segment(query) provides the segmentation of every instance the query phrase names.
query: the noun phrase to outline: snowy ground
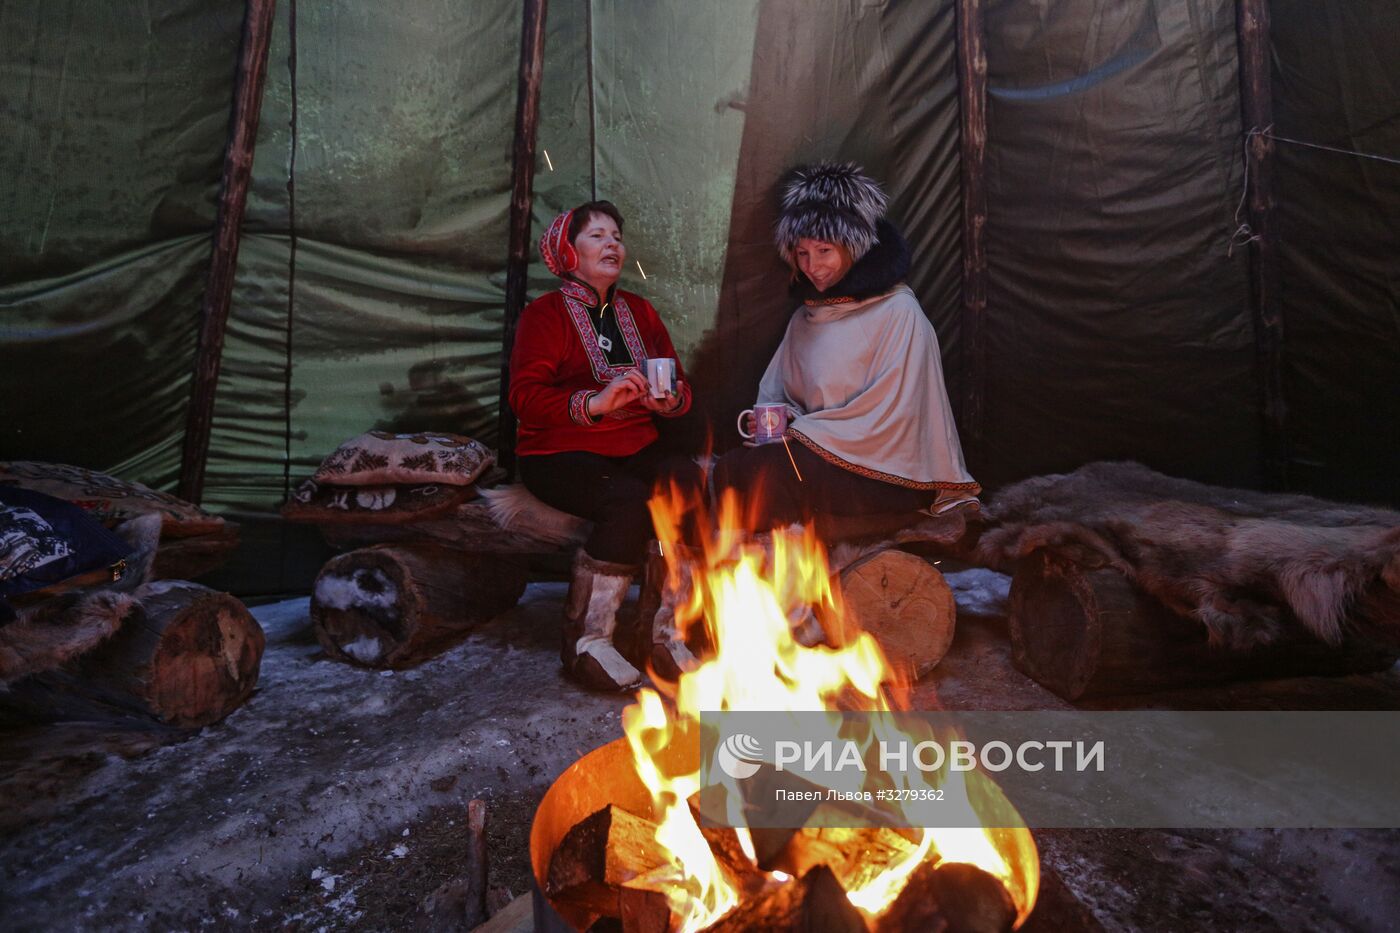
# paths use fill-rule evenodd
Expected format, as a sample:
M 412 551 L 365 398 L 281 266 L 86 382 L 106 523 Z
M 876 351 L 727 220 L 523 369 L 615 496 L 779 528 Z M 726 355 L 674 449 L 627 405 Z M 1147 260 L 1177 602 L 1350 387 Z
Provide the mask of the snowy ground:
M 531 585 L 520 605 L 445 655 L 410 672 L 371 672 L 323 659 L 308 630 L 306 599 L 256 609 L 269 639 L 256 694 L 224 722 L 129 760 L 112 755 L 78 781 L 59 787 L 42 823 L 14 829 L 0 856 L 0 928 L 187 928 L 201 923 L 240 926 L 255 918 L 276 924 L 292 918 L 277 910 L 290 895 L 309 886 L 331 897 L 318 911 L 320 921 L 351 921 L 363 907 L 332 870 L 332 862 L 391 837 L 385 859 L 405 859 L 417 844 L 410 827 L 438 807 L 447 810 L 475 796 L 506 801 L 542 794 L 554 776 L 583 753 L 620 735 L 621 699 L 586 694 L 559 678 L 557 644 L 562 584 Z M 495 822 L 523 821 L 517 813 L 492 812 Z
M 477 796 L 489 801 L 492 880 L 517 895 L 528 889 L 527 836 L 534 805 L 556 775 L 581 754 L 619 736 L 622 699 L 584 693 L 560 678 L 556 653 L 563 584 L 534 584 L 517 607 L 444 656 L 408 672 L 378 673 L 324 660 L 310 635 L 304 598 L 254 610 L 269 636 L 258 691 L 229 719 L 178 742 L 153 729 L 74 725 L 0 738 L 0 930 L 335 929 L 381 930 L 409 928 L 424 897 L 458 868 L 465 801 Z M 1065 898 L 1111 930 L 1252 929 L 1391 930 L 1400 914 L 1400 832 L 1294 832 L 1061 831 L 1039 834 L 1045 866 Z M 947 573 L 960 605 L 958 634 L 948 657 L 915 692 L 916 706 L 974 709 L 1059 708 L 1064 704 L 1010 667 L 1004 623 L 1008 578 L 981 569 Z M 1394 673 L 1340 689 L 1365 689 L 1366 703 L 1400 695 Z M 1182 703 L 1210 703 L 1204 693 Z

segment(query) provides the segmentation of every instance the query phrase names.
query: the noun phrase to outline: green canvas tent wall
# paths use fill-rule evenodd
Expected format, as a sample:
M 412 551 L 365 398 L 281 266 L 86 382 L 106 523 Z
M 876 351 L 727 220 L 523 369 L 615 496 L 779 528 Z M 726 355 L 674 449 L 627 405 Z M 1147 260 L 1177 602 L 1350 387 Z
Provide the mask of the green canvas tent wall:
M 858 159 L 885 182 L 917 256 L 911 282 L 939 332 L 954 400 L 977 378 L 986 399 L 977 475 L 991 484 L 1104 458 L 1133 458 L 1178 475 L 1250 486 L 1264 482 L 1264 445 L 1250 300 L 1235 3 L 1230 0 L 981 0 L 988 58 L 986 369 L 971 375 L 963 368 L 958 80 L 953 0 L 550 0 L 534 201 L 535 235 L 556 211 L 596 195 L 616 200 L 628 218 L 628 286 L 649 295 L 665 315 L 724 443 L 732 412 L 747 401 L 788 314 L 785 271 L 770 246 L 775 181 L 786 166 L 815 158 Z M 521 3 L 318 4 L 279 1 L 210 443 L 204 502 L 217 510 L 268 511 L 341 440 L 372 427 L 454 429 L 495 443 Z M 175 488 L 244 3 L 174 0 L 138 7 L 85 0 L 0 0 L 0 459 L 68 461 Z M 1297 489 L 1343 498 L 1400 503 L 1400 80 L 1400 9 L 1385 0 L 1340 4 L 1271 0 L 1275 162 L 1290 479 Z M 531 295 L 551 287 L 543 268 L 531 266 Z

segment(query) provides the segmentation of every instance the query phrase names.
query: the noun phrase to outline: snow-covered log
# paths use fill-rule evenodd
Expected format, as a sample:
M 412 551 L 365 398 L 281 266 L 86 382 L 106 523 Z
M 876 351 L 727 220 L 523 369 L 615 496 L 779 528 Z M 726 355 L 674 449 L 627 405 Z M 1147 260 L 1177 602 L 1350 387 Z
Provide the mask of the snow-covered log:
M 439 655 L 467 635 L 475 627 L 514 606 L 525 589 L 527 564 L 519 555 L 468 553 L 435 544 L 406 543 L 359 549 L 335 557 L 324 566 L 316 581 L 310 610 L 316 637 L 330 657 L 373 668 L 407 668 Z

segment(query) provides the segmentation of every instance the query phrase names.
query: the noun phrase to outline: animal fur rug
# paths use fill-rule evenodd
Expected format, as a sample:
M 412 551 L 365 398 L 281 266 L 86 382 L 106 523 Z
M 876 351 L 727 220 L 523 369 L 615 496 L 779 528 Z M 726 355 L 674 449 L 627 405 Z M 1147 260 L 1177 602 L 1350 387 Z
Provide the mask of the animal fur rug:
M 1400 513 L 1297 496 L 1228 489 L 1165 476 L 1133 462 L 1089 464 L 1072 473 L 1030 478 L 1000 491 L 987 508 L 989 523 L 975 546 L 975 560 L 1008 572 L 1017 559 L 1043 547 L 1089 567 L 1113 566 L 1170 608 L 1203 621 L 1213 642 L 1243 648 L 1272 641 L 1291 615 L 1319 639 L 1337 644 L 1348 626 L 1361 623 L 1370 634 L 1400 645 Z
M 159 543 L 161 515 L 150 513 L 124 523 L 114 531 L 134 548 L 127 558 L 127 570 L 120 580 L 108 586 L 60 592 L 42 601 L 19 609 L 14 620 L 0 627 L 0 688 L 29 675 L 55 669 L 72 659 L 92 649 L 113 635 L 139 600 L 130 593 L 150 579 Z

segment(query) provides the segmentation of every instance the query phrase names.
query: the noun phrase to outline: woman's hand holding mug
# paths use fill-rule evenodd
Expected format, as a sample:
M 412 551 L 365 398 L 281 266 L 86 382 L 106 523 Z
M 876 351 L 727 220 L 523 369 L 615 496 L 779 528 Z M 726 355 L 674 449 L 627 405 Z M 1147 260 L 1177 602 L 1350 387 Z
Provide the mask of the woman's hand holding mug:
M 790 412 L 785 404 L 756 404 L 753 408 L 747 409 L 740 413 L 738 424 L 739 433 L 745 438 L 746 446 L 753 446 L 782 441 L 790 420 Z
M 608 385 L 590 397 L 587 402 L 588 414 L 592 417 L 599 417 L 626 407 L 641 398 L 649 395 L 649 384 L 638 369 L 629 369 L 613 379 Z

